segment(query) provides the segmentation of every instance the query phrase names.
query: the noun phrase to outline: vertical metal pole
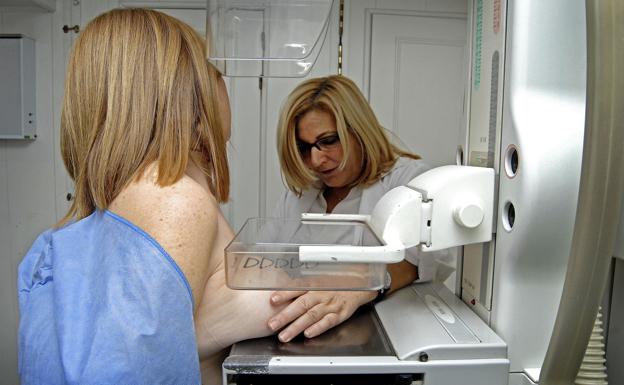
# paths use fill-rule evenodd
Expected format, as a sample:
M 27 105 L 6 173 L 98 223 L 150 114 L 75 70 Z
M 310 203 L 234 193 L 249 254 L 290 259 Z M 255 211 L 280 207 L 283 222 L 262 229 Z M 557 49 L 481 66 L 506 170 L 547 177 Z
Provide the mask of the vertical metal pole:
M 624 4 L 621 0 L 586 0 L 587 36 L 587 100 L 583 160 L 578 205 L 569 263 L 559 308 L 552 336 L 541 371 L 540 384 L 548 385 L 561 384 L 573 384 L 589 339 L 603 292 L 613 251 L 622 195 L 624 190 L 624 91 Z

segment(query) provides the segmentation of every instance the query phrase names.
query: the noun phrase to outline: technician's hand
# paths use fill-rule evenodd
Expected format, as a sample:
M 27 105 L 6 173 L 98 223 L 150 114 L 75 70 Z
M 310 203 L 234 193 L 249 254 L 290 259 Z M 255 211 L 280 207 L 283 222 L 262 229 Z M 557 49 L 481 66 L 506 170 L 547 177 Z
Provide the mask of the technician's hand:
M 378 294 L 374 291 L 307 291 L 285 292 L 281 291 L 272 293 L 270 300 L 272 305 L 281 305 L 291 302 L 276 315 L 269 319 L 268 325 L 271 330 L 276 331 L 288 325 L 280 332 L 278 337 L 281 342 L 288 342 L 302 332 L 308 339 L 317 336 L 348 319 L 358 307 L 373 300 Z

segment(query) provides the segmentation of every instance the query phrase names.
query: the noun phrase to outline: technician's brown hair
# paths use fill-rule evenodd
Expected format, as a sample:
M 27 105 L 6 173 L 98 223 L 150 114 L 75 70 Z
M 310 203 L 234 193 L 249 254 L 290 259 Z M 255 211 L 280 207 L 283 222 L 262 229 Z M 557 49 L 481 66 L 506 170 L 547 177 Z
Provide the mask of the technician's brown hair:
M 180 21 L 157 11 L 141 9 L 117 9 L 103 14 L 92 20 L 80 34 L 71 53 L 67 73 L 61 119 L 61 154 L 66 167 L 75 184 L 75 198 L 68 212 L 59 224 L 88 216 L 96 209 L 106 209 L 125 186 L 144 173 L 150 164 L 157 164 L 157 183 L 163 187 L 178 182 L 186 170 L 191 152 L 199 153 L 203 164 L 199 165 L 207 176 L 212 191 L 219 203 L 226 201 L 229 193 L 229 174 L 226 151 L 226 135 L 223 129 L 218 105 L 220 73 L 206 61 L 206 43 L 191 27 Z
M 302 191 L 317 182 L 317 178 L 306 166 L 297 146 L 297 132 L 299 120 L 309 111 L 318 110 L 326 112 L 333 116 L 344 154 L 340 167 L 344 167 L 353 149 L 352 137 L 358 141 L 362 150 L 362 173 L 351 185 L 370 185 L 376 182 L 388 171 L 392 168 L 399 157 L 421 158 L 417 155 L 401 149 L 390 142 L 367 100 L 353 81 L 342 75 L 331 76 L 310 79 L 301 83 L 290 93 L 282 107 L 278 124 L 277 145 L 283 178 L 288 188 L 299 195 Z

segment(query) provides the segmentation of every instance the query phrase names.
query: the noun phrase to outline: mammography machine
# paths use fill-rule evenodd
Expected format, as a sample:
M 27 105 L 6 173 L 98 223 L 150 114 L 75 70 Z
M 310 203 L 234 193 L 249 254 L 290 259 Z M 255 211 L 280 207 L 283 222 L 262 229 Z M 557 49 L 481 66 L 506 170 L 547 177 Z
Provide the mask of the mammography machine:
M 386 269 L 381 264 L 401 261 L 407 248 L 418 247 L 424 252 L 464 245 L 462 262 L 458 267 L 461 283 L 454 293 L 441 283 L 413 284 L 369 308 L 362 308 L 348 321 L 316 338 L 282 343 L 271 337 L 237 343 L 223 364 L 223 384 L 510 384 L 561 383 L 606 384 L 604 359 L 621 362 L 624 356 L 621 347 L 624 285 L 624 236 L 617 234 L 624 183 L 624 160 L 620 149 L 624 142 L 624 75 L 624 6 L 620 1 L 518 0 L 475 0 L 470 2 L 470 74 L 467 78 L 468 130 L 461 165 L 438 167 L 385 194 L 370 215 L 305 215 L 296 223 L 274 219 L 249 220 L 226 250 L 228 286 L 237 289 L 358 289 L 373 290 L 382 288 Z M 263 49 L 259 58 L 237 56 L 231 26 L 231 11 L 236 9 L 238 26 L 245 1 L 208 1 L 208 28 L 214 41 L 211 60 L 227 75 L 238 76 L 304 76 L 314 63 L 313 55 L 321 42 L 313 39 L 312 49 L 301 56 Z M 320 40 L 327 29 L 326 13 L 332 2 L 311 1 L 306 4 L 321 7 L 320 13 L 310 12 L 310 23 L 317 22 Z M 337 245 L 323 242 L 323 231 L 346 231 L 345 243 Z M 621 371 L 614 369 L 613 381 L 624 381 Z M 604 336 L 607 331 L 612 343 L 605 353 Z M 605 316 L 595 321 L 599 303 Z

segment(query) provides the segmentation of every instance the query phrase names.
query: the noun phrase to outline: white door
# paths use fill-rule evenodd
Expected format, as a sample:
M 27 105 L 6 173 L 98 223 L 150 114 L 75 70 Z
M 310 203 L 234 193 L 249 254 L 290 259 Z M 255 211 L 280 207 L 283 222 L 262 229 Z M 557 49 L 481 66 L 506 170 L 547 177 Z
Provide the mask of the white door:
M 463 113 L 466 66 L 465 57 L 467 28 L 465 17 L 446 15 L 427 15 L 373 14 L 371 21 L 372 26 L 369 99 L 382 125 L 396 134 L 415 152 L 422 156 L 431 166 L 454 164 L 457 145 L 463 142 Z
M 349 2 L 347 9 L 346 64 L 345 74 L 358 83 L 367 97 L 382 125 L 391 132 L 405 147 L 418 154 L 432 167 L 456 163 L 457 146 L 464 144 L 466 132 L 465 100 L 466 76 L 468 72 L 467 49 L 468 36 L 467 19 L 467 2 L 463 0 L 425 2 L 397 0 L 387 1 L 360 0 Z M 438 268 L 439 276 L 453 292 L 458 287 L 454 270 L 459 249 L 452 249 L 449 258 Z

